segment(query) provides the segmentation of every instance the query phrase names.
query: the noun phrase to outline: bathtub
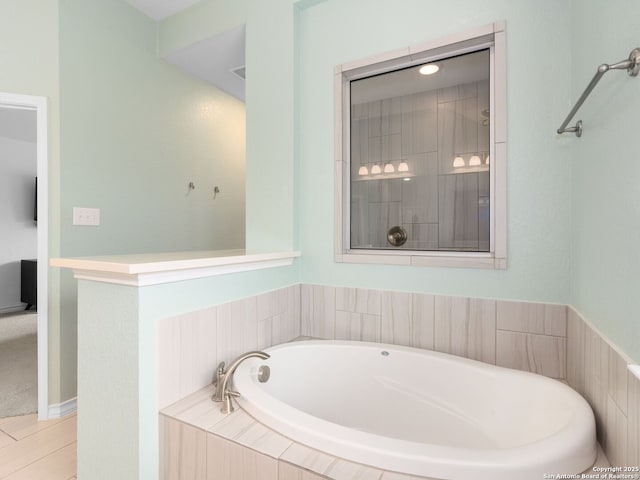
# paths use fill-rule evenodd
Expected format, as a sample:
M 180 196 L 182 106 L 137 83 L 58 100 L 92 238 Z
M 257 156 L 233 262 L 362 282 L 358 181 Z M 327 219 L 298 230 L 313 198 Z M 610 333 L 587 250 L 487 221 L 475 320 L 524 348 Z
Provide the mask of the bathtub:
M 332 455 L 385 470 L 450 480 L 541 480 L 545 474 L 578 474 L 591 467 L 595 460 L 597 448 L 593 413 L 583 397 L 561 382 L 534 374 L 513 370 L 441 353 L 391 345 L 359 342 L 314 340 L 283 344 L 264 350 L 272 356 L 267 361 L 253 358 L 242 363 L 234 375 L 234 384 L 241 395 L 236 401 L 255 419 L 292 440 Z M 270 378 L 264 383 L 258 382 L 258 370 L 263 364 L 270 367 Z

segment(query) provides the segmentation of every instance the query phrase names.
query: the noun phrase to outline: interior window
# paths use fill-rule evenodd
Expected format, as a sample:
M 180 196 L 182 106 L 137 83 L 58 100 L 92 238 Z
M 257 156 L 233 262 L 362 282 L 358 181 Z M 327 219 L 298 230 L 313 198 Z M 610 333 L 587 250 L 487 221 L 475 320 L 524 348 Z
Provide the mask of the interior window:
M 352 249 L 374 249 L 443 250 L 488 252 L 490 237 L 489 71 L 489 49 L 478 51 L 356 80 L 350 82 L 351 114 L 350 170 L 351 184 L 351 234 L 350 245 Z
M 506 250 L 506 162 L 504 64 L 504 25 L 492 24 L 483 35 L 457 36 L 452 42 L 432 42 L 432 48 L 407 47 L 410 54 L 355 62 L 353 67 L 344 64 L 337 69 L 337 103 L 341 110 L 336 130 L 338 162 L 342 185 L 337 198 L 337 261 L 427 265 L 431 264 L 463 266 L 470 258 L 474 266 L 505 268 Z

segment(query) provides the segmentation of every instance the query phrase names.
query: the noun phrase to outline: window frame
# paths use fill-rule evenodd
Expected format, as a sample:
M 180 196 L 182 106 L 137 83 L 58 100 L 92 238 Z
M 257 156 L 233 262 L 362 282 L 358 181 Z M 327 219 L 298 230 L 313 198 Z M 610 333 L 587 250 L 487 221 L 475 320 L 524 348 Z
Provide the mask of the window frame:
M 339 263 L 353 263 L 505 269 L 507 265 L 506 182 L 506 74 L 505 21 L 500 21 L 474 29 L 337 66 L 334 71 L 335 171 L 335 242 L 334 262 Z M 491 160 L 490 177 L 490 252 L 406 250 L 354 249 L 350 247 L 351 194 L 350 189 L 350 113 L 351 109 L 350 92 L 350 82 L 362 78 L 479 50 L 490 47 L 490 156 Z

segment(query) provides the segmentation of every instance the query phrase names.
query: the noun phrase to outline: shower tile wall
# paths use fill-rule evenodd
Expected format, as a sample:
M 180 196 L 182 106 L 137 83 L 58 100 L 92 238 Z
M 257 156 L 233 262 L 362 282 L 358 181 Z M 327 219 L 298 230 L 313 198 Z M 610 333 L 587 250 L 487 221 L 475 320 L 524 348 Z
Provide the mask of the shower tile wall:
M 388 229 L 399 224 L 407 230 L 408 242 L 401 248 L 436 250 L 464 249 L 486 251 L 489 247 L 489 175 L 487 167 L 454 169 L 452 163 L 455 155 L 464 155 L 467 161 L 472 154 L 489 151 L 489 127 L 482 122 L 487 118 L 481 113 L 489 108 L 488 81 L 483 81 L 356 105 L 352 106 L 351 131 L 351 170 L 352 244 L 359 247 L 372 248 L 389 248 L 386 238 Z M 391 161 L 396 169 L 400 161 L 406 161 L 413 176 L 409 182 L 399 178 L 364 180 L 357 174 L 362 165 L 367 166 L 369 173 L 374 163 L 383 166 Z

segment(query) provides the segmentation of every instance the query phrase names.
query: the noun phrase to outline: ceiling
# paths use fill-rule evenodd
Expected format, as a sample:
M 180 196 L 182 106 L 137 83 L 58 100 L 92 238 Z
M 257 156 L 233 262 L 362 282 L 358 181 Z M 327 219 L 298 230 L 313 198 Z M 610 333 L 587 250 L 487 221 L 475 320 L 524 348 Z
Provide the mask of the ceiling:
M 175 51 L 165 57 L 164 60 L 191 74 L 212 84 L 220 89 L 244 102 L 245 80 L 232 71 L 245 66 L 245 29 L 244 24 Z M 195 4 L 201 0 L 124 0 L 128 3 L 155 21 L 159 21 L 177 13 Z
M 234 28 L 178 50 L 166 56 L 164 60 L 197 77 L 203 79 L 242 101 L 245 97 L 244 79 L 233 73 L 234 69 L 245 66 L 245 26 L 241 25 Z
M 201 0 L 124 0 L 128 3 L 149 17 L 157 21 L 158 21 L 173 15 L 195 4 Z

